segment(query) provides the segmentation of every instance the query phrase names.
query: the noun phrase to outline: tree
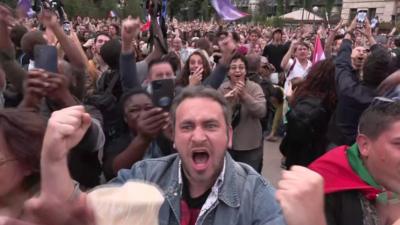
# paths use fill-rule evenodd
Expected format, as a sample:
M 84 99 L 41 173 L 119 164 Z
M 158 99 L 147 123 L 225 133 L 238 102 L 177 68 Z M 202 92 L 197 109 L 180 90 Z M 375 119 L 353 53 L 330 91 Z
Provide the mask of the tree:
M 283 15 L 284 13 L 284 0 L 277 0 L 277 16 Z
M 144 18 L 145 11 L 144 11 L 145 9 L 141 3 L 141 1 L 139 0 L 127 0 L 126 3 L 126 5 L 124 11 L 123 16 L 125 17 L 129 15 L 131 15 L 135 17 L 139 16 L 140 18 Z

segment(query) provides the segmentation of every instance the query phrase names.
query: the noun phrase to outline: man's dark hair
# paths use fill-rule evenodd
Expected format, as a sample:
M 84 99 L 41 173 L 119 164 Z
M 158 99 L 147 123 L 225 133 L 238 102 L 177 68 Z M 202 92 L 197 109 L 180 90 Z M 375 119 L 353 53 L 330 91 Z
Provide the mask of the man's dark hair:
M 371 104 L 363 113 L 360 118 L 359 125 L 359 133 L 366 135 L 369 139 L 375 140 L 394 123 L 400 120 L 400 102 L 387 102 L 380 100 L 374 100 L 376 103 Z
M 16 47 L 21 47 L 21 40 L 24 35 L 28 32 L 28 30 L 25 26 L 21 25 L 17 25 L 13 27 L 10 32 L 10 37 L 13 43 Z
M 222 95 L 217 91 L 214 89 L 200 85 L 198 86 L 191 86 L 184 88 L 180 94 L 174 98 L 173 104 L 172 104 L 170 113 L 172 117 L 173 124 L 173 128 L 175 127 L 176 117 L 176 111 L 179 105 L 185 100 L 191 98 L 207 98 L 219 103 L 221 105 L 224 115 L 225 120 L 227 127 L 230 127 L 231 121 L 231 114 L 230 109 L 226 100 L 223 95 Z
M 107 36 L 110 40 L 111 38 L 108 33 L 104 32 L 99 32 L 97 33 L 96 33 L 94 42 L 96 43 L 98 38 L 98 37 L 104 35 L 102 36 Z
M 121 44 L 119 40 L 115 39 L 114 39 L 107 42 L 101 47 L 100 51 L 100 55 L 106 64 L 112 69 L 118 69 L 119 67 L 119 58 L 121 51 Z
M 392 65 L 392 58 L 390 54 L 387 50 L 380 46 L 370 52 L 372 53 L 366 58 L 363 68 L 363 79 L 366 84 L 376 87 L 377 86 L 394 71 L 394 69 Z
M 44 38 L 43 36 L 43 32 L 39 31 L 31 31 L 29 32 L 28 32 L 24 35 L 23 36 L 21 40 L 21 47 L 24 53 L 26 53 L 30 58 L 34 58 L 33 57 L 34 46 L 40 44 L 38 45 L 43 45 L 47 44 L 47 42 Z
M 173 67 L 173 66 L 169 60 L 167 58 L 163 57 L 161 58 L 159 58 L 151 60 L 148 65 L 148 70 L 150 71 L 152 67 L 159 64 L 163 64 L 165 63 L 170 65 L 172 69 Z
M 334 39 L 334 43 L 336 43 L 336 41 L 343 39 L 344 39 L 344 35 L 340 34 L 336 35 L 335 35 Z

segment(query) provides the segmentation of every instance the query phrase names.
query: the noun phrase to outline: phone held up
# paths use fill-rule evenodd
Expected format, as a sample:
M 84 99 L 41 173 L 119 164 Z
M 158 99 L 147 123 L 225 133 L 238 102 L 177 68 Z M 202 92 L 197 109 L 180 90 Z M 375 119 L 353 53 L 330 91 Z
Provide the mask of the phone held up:
M 34 64 L 35 68 L 37 68 L 45 70 L 49 72 L 56 73 L 58 72 L 57 65 L 58 61 L 57 60 L 57 51 L 56 47 L 47 45 L 36 45 L 34 48 Z
M 357 27 L 359 28 L 363 28 L 365 24 L 365 22 L 367 18 L 367 10 L 361 10 L 361 9 L 357 11 L 356 19 L 357 23 Z
M 161 108 L 165 110 L 165 111 L 169 111 L 170 107 L 171 107 L 175 92 L 175 80 L 173 79 L 164 79 L 160 80 L 156 80 L 151 82 L 152 92 L 152 98 L 153 102 L 156 106 Z

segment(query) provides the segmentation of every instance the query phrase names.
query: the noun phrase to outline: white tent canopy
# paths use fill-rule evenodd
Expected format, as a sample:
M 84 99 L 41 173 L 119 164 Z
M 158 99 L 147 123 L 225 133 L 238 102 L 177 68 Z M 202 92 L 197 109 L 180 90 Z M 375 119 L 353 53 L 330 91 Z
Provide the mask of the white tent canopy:
M 286 14 L 281 16 L 281 18 L 285 19 L 289 19 L 301 21 L 301 20 L 310 21 L 314 20 L 315 17 L 315 21 L 323 21 L 323 18 L 322 18 L 315 14 L 305 9 L 301 8 L 297 10 Z M 303 11 L 304 9 L 304 13 L 303 15 Z

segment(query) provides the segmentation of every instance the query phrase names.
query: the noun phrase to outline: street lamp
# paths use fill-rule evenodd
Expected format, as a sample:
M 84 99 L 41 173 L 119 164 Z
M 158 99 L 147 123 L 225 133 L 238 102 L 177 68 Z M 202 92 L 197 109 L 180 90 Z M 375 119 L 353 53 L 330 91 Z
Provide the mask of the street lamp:
M 313 20 L 313 26 L 315 29 L 315 16 L 319 9 L 318 6 L 314 6 L 312 9 L 313 13 L 314 13 Z

